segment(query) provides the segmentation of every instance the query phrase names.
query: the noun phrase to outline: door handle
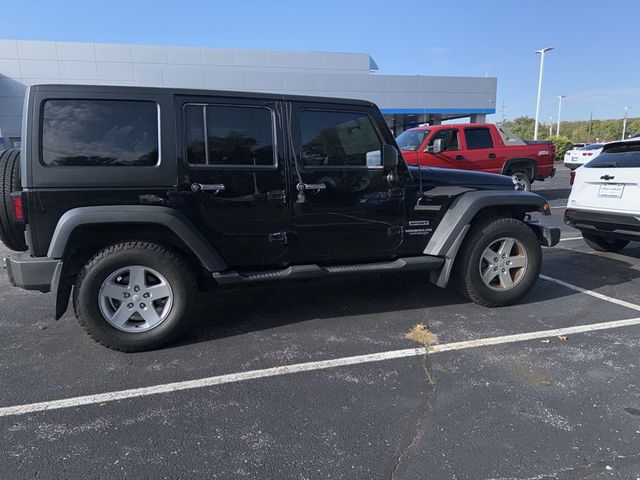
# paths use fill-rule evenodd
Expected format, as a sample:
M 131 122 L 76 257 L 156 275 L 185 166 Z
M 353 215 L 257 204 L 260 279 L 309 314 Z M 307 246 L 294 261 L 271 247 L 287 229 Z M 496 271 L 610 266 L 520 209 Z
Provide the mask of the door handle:
M 297 185 L 297 189 L 299 192 L 303 192 L 307 191 L 312 192 L 316 192 L 316 193 L 327 188 L 325 183 L 311 184 L 302 183 L 298 183 Z
M 493 159 L 496 158 L 496 154 L 494 153 L 489 153 L 488 155 L 488 159 L 489 158 Z
M 225 190 L 225 184 L 208 184 L 192 183 L 191 186 L 191 190 L 196 193 L 204 191 L 211 192 L 215 194 Z
M 463 160 L 466 158 L 462 155 L 456 155 L 455 158 L 457 160 Z

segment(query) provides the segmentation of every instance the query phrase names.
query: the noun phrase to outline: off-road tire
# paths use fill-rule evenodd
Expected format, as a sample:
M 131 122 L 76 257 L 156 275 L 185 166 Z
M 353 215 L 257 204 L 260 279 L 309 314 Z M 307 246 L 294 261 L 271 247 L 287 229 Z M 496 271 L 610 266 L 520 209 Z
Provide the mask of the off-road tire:
M 112 245 L 99 252 L 86 263 L 78 275 L 73 294 L 73 304 L 76 317 L 83 329 L 97 342 L 111 349 L 124 352 L 133 352 L 157 349 L 175 341 L 187 326 L 190 310 L 197 292 L 197 282 L 188 264 L 179 253 L 154 243 L 143 241 L 131 241 Z M 173 293 L 173 302 L 167 318 L 153 329 L 134 333 L 119 330 L 108 322 L 101 312 L 99 302 L 101 286 L 107 277 L 119 269 L 133 265 L 139 265 L 153 269 L 162 274 L 169 284 Z
M 585 242 L 589 247 L 597 251 L 602 252 L 616 252 L 624 248 L 629 244 L 629 240 L 617 239 L 608 237 L 589 234 L 583 233 L 582 235 Z
M 489 307 L 497 307 L 510 305 L 516 303 L 528 294 L 534 286 L 538 278 L 542 262 L 542 253 L 538 237 L 524 222 L 511 218 L 490 218 L 473 223 L 456 258 L 452 273 L 452 286 L 463 295 L 475 303 Z M 528 260 L 526 269 L 522 277 L 512 289 L 503 291 L 496 291 L 486 286 L 481 277 L 480 270 L 481 257 L 486 248 L 494 242 L 503 237 L 513 238 L 522 244 L 526 251 Z
M 20 149 L 9 149 L 0 152 L 0 241 L 11 250 L 18 251 L 26 251 L 27 247 L 24 235 L 25 227 L 18 224 L 14 214 L 11 193 L 16 191 L 21 190 L 20 167 Z

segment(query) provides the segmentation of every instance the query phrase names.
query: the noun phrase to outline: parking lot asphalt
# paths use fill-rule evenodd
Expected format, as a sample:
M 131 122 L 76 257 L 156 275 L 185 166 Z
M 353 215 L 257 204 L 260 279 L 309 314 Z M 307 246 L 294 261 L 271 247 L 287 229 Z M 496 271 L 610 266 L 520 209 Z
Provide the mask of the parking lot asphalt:
M 93 343 L 69 314 L 54 322 L 52 296 L 13 289 L 0 274 L 0 478 L 177 478 L 518 479 L 640 478 L 640 371 L 637 354 L 640 343 L 640 247 L 632 244 L 617 255 L 592 252 L 579 238 L 579 233 L 562 223 L 563 207 L 569 194 L 568 171 L 561 167 L 556 177 L 533 188 L 551 202 L 553 215 L 542 220 L 563 227 L 559 247 L 544 250 L 543 277 L 523 304 L 488 310 L 431 285 L 423 273 L 412 273 L 277 284 L 227 290 L 200 302 L 192 331 L 180 344 L 158 351 L 135 354 L 116 353 Z M 426 356 L 404 334 L 418 322 L 425 322 L 438 337 L 438 345 Z

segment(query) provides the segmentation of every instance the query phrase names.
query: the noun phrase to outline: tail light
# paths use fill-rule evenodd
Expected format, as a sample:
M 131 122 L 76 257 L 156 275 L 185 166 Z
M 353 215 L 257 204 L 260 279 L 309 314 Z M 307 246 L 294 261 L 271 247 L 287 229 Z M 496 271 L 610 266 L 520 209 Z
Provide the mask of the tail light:
M 576 173 L 575 171 L 571 171 L 570 173 L 569 182 L 571 186 L 574 184 L 574 180 L 575 180 Z
M 18 222 L 25 222 L 24 210 L 23 205 L 22 192 L 15 192 L 11 194 L 14 218 Z
M 591 152 L 587 152 L 582 154 L 584 155 L 582 156 L 591 156 L 594 154 Z

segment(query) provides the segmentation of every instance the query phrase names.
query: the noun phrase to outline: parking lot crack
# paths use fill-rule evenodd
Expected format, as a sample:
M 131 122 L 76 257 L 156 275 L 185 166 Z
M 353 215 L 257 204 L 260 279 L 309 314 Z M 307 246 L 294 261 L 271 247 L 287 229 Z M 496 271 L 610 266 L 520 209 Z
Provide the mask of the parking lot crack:
M 394 457 L 395 461 L 391 469 L 390 480 L 403 478 L 417 448 L 427 431 L 430 421 L 433 417 L 436 398 L 436 379 L 433 374 L 432 364 L 429 358 L 430 347 L 437 341 L 437 336 L 433 333 L 423 324 L 417 324 L 411 331 L 407 333 L 406 338 L 421 344 L 426 351 L 419 361 L 424 374 L 423 376 L 425 387 L 421 392 L 416 406 L 408 421 L 408 425 Z

